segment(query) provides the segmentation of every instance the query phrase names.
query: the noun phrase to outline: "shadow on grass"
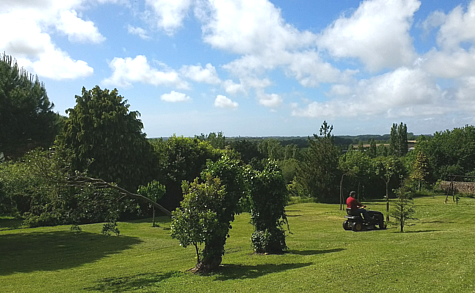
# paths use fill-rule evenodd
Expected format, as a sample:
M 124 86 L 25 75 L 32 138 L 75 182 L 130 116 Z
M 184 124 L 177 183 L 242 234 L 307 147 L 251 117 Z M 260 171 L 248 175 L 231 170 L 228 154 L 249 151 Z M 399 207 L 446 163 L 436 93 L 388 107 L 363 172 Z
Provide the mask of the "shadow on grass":
M 338 249 L 320 250 L 304 250 L 300 251 L 296 250 L 291 250 L 288 252 L 292 254 L 303 255 L 313 255 L 324 254 L 328 253 L 339 252 L 345 250 L 344 248 L 336 248 Z
M 83 288 L 88 291 L 115 292 L 127 292 L 154 286 L 163 281 L 173 277 L 182 277 L 185 273 L 174 271 L 162 274 L 150 273 L 142 274 L 138 274 L 133 276 L 121 277 L 107 278 L 100 280 L 96 286 L 93 287 Z
M 134 245 L 142 242 L 139 238 L 123 236 L 118 237 L 84 232 L 74 233 L 67 231 L 59 231 L 57 232 L 48 232 L 44 233 L 36 232 L 10 234 L 0 235 L 0 244 L 2 255 L 0 258 L 0 275 L 7 275 L 19 272 L 26 273 L 36 271 L 52 271 L 76 267 L 88 263 L 96 261 L 109 255 L 114 254 L 129 248 Z
M 432 232 L 436 232 L 440 230 L 420 230 L 418 231 L 404 231 L 404 233 L 423 233 Z
M 171 218 L 167 216 L 157 216 L 156 219 L 156 223 L 159 225 L 165 223 L 169 223 L 171 222 Z M 148 218 L 135 219 L 127 222 L 134 223 L 152 223 L 152 219 L 151 217 L 146 217 Z
M 7 230 L 11 230 L 20 228 L 22 224 L 22 220 L 20 219 L 0 219 L 0 231 Z
M 248 265 L 242 265 L 230 264 L 222 265 L 218 271 L 212 275 L 217 276 L 215 280 L 220 281 L 239 279 L 257 278 L 264 275 L 294 269 L 300 268 L 312 265 L 314 263 L 293 263 L 289 264 L 270 264 Z

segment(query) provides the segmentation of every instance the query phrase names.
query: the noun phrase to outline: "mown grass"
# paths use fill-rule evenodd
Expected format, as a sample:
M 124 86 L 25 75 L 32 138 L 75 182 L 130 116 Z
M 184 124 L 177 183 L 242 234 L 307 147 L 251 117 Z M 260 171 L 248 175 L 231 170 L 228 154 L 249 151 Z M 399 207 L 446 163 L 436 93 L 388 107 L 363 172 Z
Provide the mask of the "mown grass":
M 250 236 L 252 232 L 248 214 L 240 214 L 234 222 L 221 269 L 217 272 L 206 276 L 192 274 L 188 271 L 196 262 L 194 247 L 182 248 L 169 235 L 170 221 L 166 218 L 160 218 L 160 227 L 152 227 L 150 220 L 119 223 L 121 237 L 100 235 L 102 224 L 84 225 L 81 233 L 71 233 L 68 226 L 50 227 L 30 229 L 9 229 L 5 219 L 0 219 L 0 292 L 356 292 L 475 292 L 475 234 L 473 226 L 475 199 L 463 197 L 457 205 L 451 201 L 444 205 L 445 196 L 415 198 L 417 220 L 405 228 L 406 233 L 399 233 L 397 228 L 393 226 L 386 230 L 360 232 L 344 231 L 342 227 L 344 212 L 339 210 L 339 206 L 310 203 L 293 204 L 287 207 L 291 232 L 287 239 L 289 252 L 283 255 L 258 255 L 253 253 L 250 243 Z M 369 202 L 367 207 L 385 212 L 385 202 Z

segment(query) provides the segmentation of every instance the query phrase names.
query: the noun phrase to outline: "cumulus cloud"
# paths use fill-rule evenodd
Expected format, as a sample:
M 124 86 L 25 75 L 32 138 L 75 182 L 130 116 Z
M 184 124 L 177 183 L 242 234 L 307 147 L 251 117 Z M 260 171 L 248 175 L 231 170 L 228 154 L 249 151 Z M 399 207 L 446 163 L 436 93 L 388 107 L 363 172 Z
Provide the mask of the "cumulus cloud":
M 241 1 L 225 0 L 209 0 L 198 9 L 196 14 L 204 23 L 202 28 L 204 41 L 216 48 L 227 50 L 239 54 L 256 54 L 262 51 L 271 50 L 293 49 L 311 44 L 314 40 L 314 35 L 309 32 L 301 32 L 284 21 L 279 10 L 270 2 L 266 0 L 245 0 Z
M 17 58 L 19 65 L 24 67 L 31 72 L 40 76 L 57 80 L 68 79 L 73 79 L 88 76 L 93 74 L 93 69 L 84 61 L 72 59 L 68 54 L 55 46 L 52 42 L 50 36 L 46 33 L 42 32 L 41 28 L 31 19 L 23 19 L 12 29 L 8 29 L 4 30 L 0 39 L 0 50 L 8 53 Z M 0 18 L 0 26 L 5 27 L 9 27 L 15 18 L 18 22 L 16 15 L 6 15 Z
M 233 101 L 225 96 L 221 95 L 217 95 L 217 96 L 214 102 L 214 106 L 220 108 L 224 108 L 237 109 L 238 107 L 238 103 Z
M 464 42 L 469 42 L 473 45 L 475 42 L 475 30 L 473 29 L 475 26 L 475 1 L 472 1 L 468 6 L 467 11 L 464 13 L 463 7 L 460 5 L 455 8 L 447 15 L 445 17 L 438 12 L 438 16 L 441 20 L 441 25 L 437 37 L 437 41 L 439 46 L 446 50 L 458 49 L 459 45 Z
M 145 2 L 147 6 L 152 8 L 153 14 L 156 19 L 155 20 L 156 24 L 159 28 L 164 30 L 167 34 L 171 35 L 175 33 L 175 31 L 181 27 L 184 19 L 192 3 L 192 0 L 146 0 Z
M 398 1 L 386 0 L 367 0 L 362 2 L 356 11 L 349 17 L 343 15 L 324 30 L 318 39 L 318 47 L 325 49 L 333 56 L 339 58 L 356 58 L 360 60 L 369 71 L 378 71 L 384 68 L 395 68 L 410 65 L 414 62 L 416 55 L 409 32 L 412 24 L 414 13 L 418 10 L 421 3 L 417 0 L 402 0 Z
M 142 28 L 138 27 L 133 27 L 135 26 L 128 25 L 127 28 L 129 34 L 136 35 L 145 40 L 150 39 L 150 36 L 148 35 L 146 30 Z
M 171 92 L 167 94 L 163 94 L 161 97 L 161 100 L 168 102 L 184 102 L 191 101 L 191 98 L 185 94 L 183 93 L 172 91 Z
M 109 64 L 109 66 L 112 70 L 112 76 L 104 80 L 103 83 L 110 85 L 125 87 L 131 86 L 134 83 L 138 82 L 157 86 L 162 85 L 174 86 L 181 89 L 188 89 L 189 87 L 187 83 L 181 79 L 176 71 L 172 70 L 161 71 L 150 66 L 146 57 L 142 55 L 138 55 L 133 59 L 129 57 L 125 58 L 114 58 Z
M 97 28 L 92 21 L 85 21 L 77 17 L 77 12 L 74 10 L 71 11 L 62 11 L 60 14 L 60 18 L 58 24 L 56 25 L 56 29 L 67 35 L 69 40 L 73 42 L 88 43 L 86 42 L 97 43 L 101 43 L 106 39 L 99 32 Z
M 272 83 L 261 83 L 245 82 L 249 80 L 266 80 L 259 76 L 276 69 L 283 69 L 287 75 L 296 78 L 300 84 L 306 87 L 316 87 L 321 83 L 341 81 L 347 77 L 348 73 L 342 73 L 328 62 L 323 61 L 316 49 L 317 35 L 308 31 L 301 31 L 286 22 L 283 18 L 280 10 L 267 0 L 246 0 L 242 1 L 224 0 L 213 0 L 209 1 L 202 1 L 196 6 L 195 14 L 202 22 L 203 40 L 214 48 L 241 55 L 242 56 L 222 66 L 241 80 L 241 83 L 246 90 L 250 87 L 258 91 Z
M 354 117 L 362 115 L 367 116 L 385 115 L 391 117 L 443 114 L 449 111 L 450 107 L 445 95 L 446 93 L 437 86 L 432 78 L 426 73 L 419 69 L 412 69 L 403 67 L 391 72 L 368 79 L 362 80 L 350 87 L 343 85 L 334 86 L 330 91 L 333 99 L 326 102 L 311 102 L 304 108 L 300 108 L 296 105 L 293 106 L 292 115 L 297 116 L 319 118 Z
M 277 94 L 268 94 L 263 92 L 259 92 L 257 95 L 259 103 L 260 104 L 266 107 L 273 108 L 275 108 L 279 106 L 283 103 L 283 99 Z
M 184 76 L 194 81 L 203 83 L 214 84 L 218 84 L 222 81 L 219 78 L 217 73 L 215 67 L 209 63 L 207 64 L 206 64 L 204 69 L 201 65 L 191 66 L 183 66 L 180 71 L 183 75 Z
M 231 80 L 226 80 L 222 82 L 222 86 L 228 94 L 236 94 L 239 92 L 246 93 L 246 91 L 243 85 L 243 84 L 240 83 L 238 84 Z
M 81 8 L 84 0 L 62 1 L 47 0 L 49 1 L 6 0 L 1 3 L 4 8 L 0 13 L 0 25 L 4 28 L 0 42 L 0 50 L 17 58 L 19 64 L 28 70 L 40 76 L 58 80 L 84 77 L 93 74 L 93 69 L 85 61 L 73 59 L 69 54 L 57 46 L 50 37 L 50 33 L 53 29 L 67 35 L 70 41 L 96 43 L 101 42 L 105 39 L 99 32 L 94 23 L 80 19 L 77 15 L 76 10 Z

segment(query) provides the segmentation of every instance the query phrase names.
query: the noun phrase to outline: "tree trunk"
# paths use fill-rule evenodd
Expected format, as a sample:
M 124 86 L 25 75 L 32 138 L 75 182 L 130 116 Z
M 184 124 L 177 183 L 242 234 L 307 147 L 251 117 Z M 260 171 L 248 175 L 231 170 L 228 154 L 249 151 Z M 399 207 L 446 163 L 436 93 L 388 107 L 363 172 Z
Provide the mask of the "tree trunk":
M 387 205 L 387 209 L 386 222 L 389 222 L 389 190 L 388 192 L 389 186 L 389 181 L 384 182 L 386 183 L 386 195 Z
M 155 218 L 155 208 L 156 207 L 152 206 L 153 210 L 153 227 L 156 227 Z

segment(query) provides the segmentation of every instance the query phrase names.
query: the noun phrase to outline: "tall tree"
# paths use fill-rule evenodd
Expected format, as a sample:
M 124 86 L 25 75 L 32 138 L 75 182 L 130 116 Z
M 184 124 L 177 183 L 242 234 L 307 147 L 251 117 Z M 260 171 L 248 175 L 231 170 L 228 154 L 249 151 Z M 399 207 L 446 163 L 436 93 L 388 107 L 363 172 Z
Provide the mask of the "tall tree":
M 309 150 L 304 154 L 304 158 L 300 163 L 297 171 L 296 182 L 305 192 L 309 196 L 313 197 L 317 200 L 323 202 L 338 202 L 338 194 L 340 174 L 338 166 L 340 151 L 334 144 L 332 132 L 333 126 L 328 125 L 325 120 L 320 129 L 320 135 L 313 134 L 313 138 L 309 138 Z
M 389 151 L 390 155 L 394 155 L 400 157 L 404 156 L 407 152 L 408 151 L 407 132 L 407 126 L 401 122 L 398 126 L 395 122 L 392 126 L 390 134 L 389 149 Z
M 30 74 L 26 71 L 18 66 L 17 62 L 10 56 L 3 54 L 0 61 L 0 153 L 3 152 L 6 158 L 15 158 L 21 156 L 27 151 L 37 147 L 50 147 L 59 131 L 60 116 L 52 111 L 54 104 L 50 103 L 44 84 L 39 81 L 37 77 Z
M 421 188 L 422 182 L 428 181 L 427 180 L 429 173 L 429 169 L 428 160 L 426 156 L 425 156 L 423 152 L 418 152 L 415 160 L 413 166 L 413 170 L 410 176 L 411 179 L 417 181 L 418 183 L 418 189 L 420 192 Z
M 60 150 L 70 150 L 64 153 L 65 157 L 70 161 L 72 170 L 87 171 L 91 176 L 100 178 L 108 182 L 114 182 L 128 190 L 136 191 L 139 185 L 144 185 L 157 177 L 158 161 L 154 153 L 153 148 L 147 140 L 146 135 L 142 132 L 143 124 L 138 118 L 140 114 L 136 111 L 129 111 L 130 104 L 119 95 L 117 90 L 102 90 L 97 86 L 90 90 L 82 89 L 82 96 L 76 96 L 76 107 L 66 110 L 70 117 L 66 120 L 63 132 L 58 137 L 58 145 Z

